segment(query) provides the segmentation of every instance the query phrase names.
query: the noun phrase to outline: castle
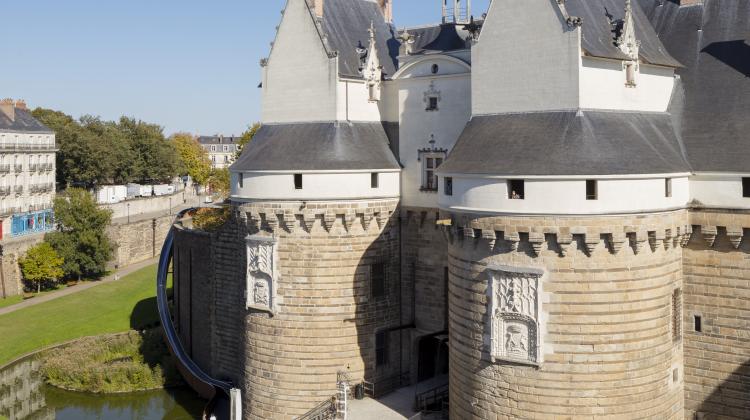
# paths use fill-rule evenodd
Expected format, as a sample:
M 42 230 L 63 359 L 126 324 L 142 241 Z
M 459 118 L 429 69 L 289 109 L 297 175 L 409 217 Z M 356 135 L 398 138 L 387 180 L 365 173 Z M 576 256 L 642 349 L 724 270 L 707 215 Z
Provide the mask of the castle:
M 175 318 L 182 341 L 196 363 L 215 377 L 230 381 L 242 391 L 244 419 L 289 419 L 301 416 L 336 393 L 339 376 L 368 383 L 368 392 L 378 397 L 402 386 L 444 377 L 448 381 L 447 402 L 451 419 L 750 419 L 750 8 L 747 0 L 493 0 L 485 15 L 473 17 L 467 2 L 443 0 L 443 23 L 403 29 L 394 26 L 391 0 L 288 0 L 268 57 L 262 61 L 263 126 L 231 169 L 231 220 L 216 233 L 180 229 L 175 241 Z

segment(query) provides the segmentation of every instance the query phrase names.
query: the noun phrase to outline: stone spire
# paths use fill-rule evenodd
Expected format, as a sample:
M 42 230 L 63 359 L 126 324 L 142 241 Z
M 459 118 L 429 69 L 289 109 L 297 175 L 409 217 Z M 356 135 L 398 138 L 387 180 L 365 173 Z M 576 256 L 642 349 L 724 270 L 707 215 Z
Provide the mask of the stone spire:
M 617 39 L 617 46 L 632 60 L 637 61 L 639 57 L 639 52 L 640 42 L 636 37 L 632 6 L 632 0 L 626 0 L 625 12 L 625 16 L 623 20 L 623 24 L 620 36 Z
M 369 33 L 369 45 L 367 51 L 367 57 L 366 64 L 362 70 L 362 74 L 365 79 L 369 94 L 368 97 L 370 102 L 376 102 L 380 100 L 381 85 L 382 79 L 382 66 L 380 63 L 378 55 L 376 37 L 376 31 L 374 26 L 374 22 L 371 22 L 371 26 L 368 31 Z

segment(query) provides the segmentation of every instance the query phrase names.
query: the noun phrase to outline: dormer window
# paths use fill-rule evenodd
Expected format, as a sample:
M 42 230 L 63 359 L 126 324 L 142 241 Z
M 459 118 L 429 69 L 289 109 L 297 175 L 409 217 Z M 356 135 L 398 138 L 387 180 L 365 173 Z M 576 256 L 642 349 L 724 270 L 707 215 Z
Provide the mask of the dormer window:
M 433 64 L 431 68 L 432 75 L 433 74 L 437 74 L 439 71 L 439 65 L 437 64 Z
M 424 102 L 426 106 L 426 111 L 437 111 L 439 103 L 441 100 L 441 92 L 436 88 L 435 81 L 431 81 L 428 90 L 424 94 Z
M 436 192 L 438 191 L 438 177 L 436 173 L 437 168 L 443 163 L 446 154 L 442 151 L 437 151 L 433 152 L 425 152 L 421 154 L 422 170 L 422 182 L 421 191 Z
M 438 98 L 433 96 L 428 98 L 428 105 L 426 109 L 426 111 L 437 111 L 438 109 Z
M 743 197 L 746 198 L 750 198 L 750 177 L 749 177 L 742 178 Z

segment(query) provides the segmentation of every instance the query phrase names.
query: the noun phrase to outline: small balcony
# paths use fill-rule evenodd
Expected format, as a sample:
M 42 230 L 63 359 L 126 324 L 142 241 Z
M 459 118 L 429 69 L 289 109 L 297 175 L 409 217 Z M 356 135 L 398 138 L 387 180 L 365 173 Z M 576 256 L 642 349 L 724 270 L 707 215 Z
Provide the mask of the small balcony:
M 34 172 L 35 172 L 39 171 L 40 167 L 40 165 L 38 164 L 29 164 L 29 171 Z
M 24 190 L 24 186 L 20 185 L 16 185 L 13 189 L 16 195 L 20 195 L 22 194 Z
M 11 171 L 11 165 L 9 164 L 2 164 L 4 165 L 0 165 L 0 173 L 10 173 Z
M 7 151 L 23 152 L 26 151 L 56 151 L 56 144 L 41 144 L 19 143 L 5 143 L 0 145 L 0 150 Z
M 11 187 L 9 186 L 3 186 L 1 187 L 0 188 L 0 196 L 9 196 L 11 193 Z
M 15 165 L 14 166 L 14 172 L 19 173 L 23 172 L 23 165 L 21 164 L 17 164 Z

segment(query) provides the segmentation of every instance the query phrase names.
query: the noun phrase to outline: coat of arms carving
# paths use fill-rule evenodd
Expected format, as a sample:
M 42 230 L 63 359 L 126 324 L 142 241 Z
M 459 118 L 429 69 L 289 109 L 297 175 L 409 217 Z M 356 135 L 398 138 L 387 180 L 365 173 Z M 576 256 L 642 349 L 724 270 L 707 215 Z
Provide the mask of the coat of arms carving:
M 508 267 L 489 267 L 490 278 L 491 308 L 490 314 L 491 346 L 491 357 L 495 360 L 503 360 L 519 362 L 537 363 L 539 350 L 540 288 L 540 279 L 543 273 L 539 270 L 533 269 L 516 269 Z
M 273 313 L 275 296 L 274 288 L 275 284 L 274 259 L 275 241 L 271 238 L 260 236 L 252 236 L 247 238 L 247 307 L 249 308 Z

